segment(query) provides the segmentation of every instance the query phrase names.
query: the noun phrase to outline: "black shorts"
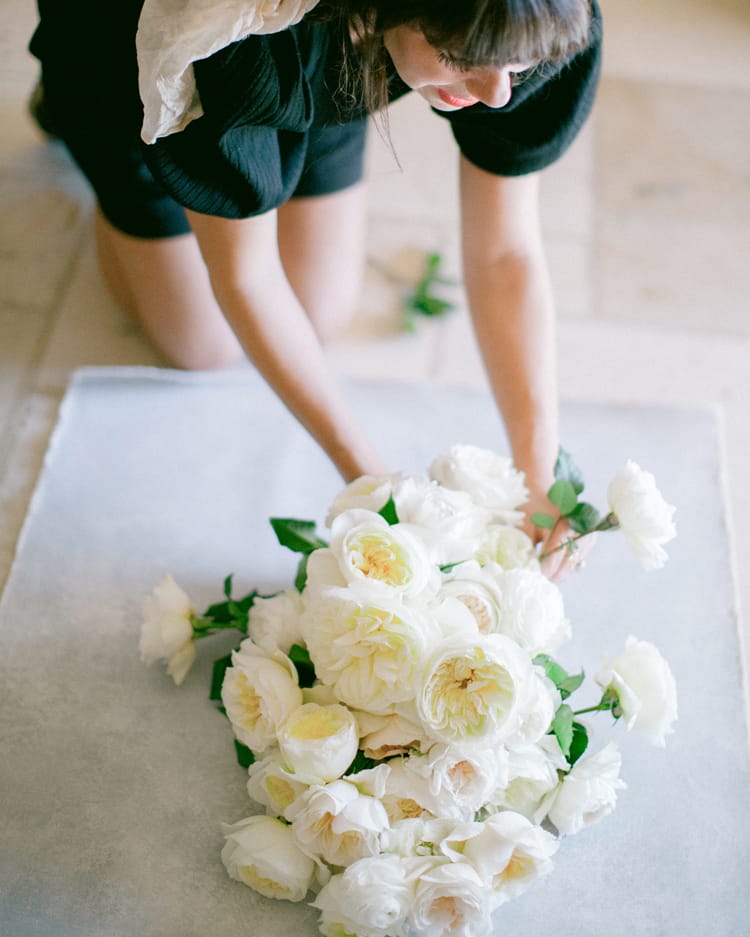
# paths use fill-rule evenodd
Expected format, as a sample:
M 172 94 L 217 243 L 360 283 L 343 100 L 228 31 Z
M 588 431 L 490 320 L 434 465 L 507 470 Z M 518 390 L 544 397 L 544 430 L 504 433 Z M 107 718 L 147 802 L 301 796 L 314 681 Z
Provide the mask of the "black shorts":
M 139 114 L 133 110 L 112 108 L 111 98 L 106 109 L 95 98 L 90 89 L 74 88 L 52 69 L 43 69 L 45 108 L 48 119 L 94 190 L 103 215 L 117 229 L 131 236 L 151 239 L 178 236 L 189 232 L 190 228 L 183 207 L 170 196 L 153 176 L 144 159 L 143 146 L 138 135 L 140 121 Z M 318 196 L 343 190 L 360 181 L 363 175 L 367 121 L 363 118 L 346 124 L 311 129 L 308 133 L 306 160 L 303 171 L 292 197 Z

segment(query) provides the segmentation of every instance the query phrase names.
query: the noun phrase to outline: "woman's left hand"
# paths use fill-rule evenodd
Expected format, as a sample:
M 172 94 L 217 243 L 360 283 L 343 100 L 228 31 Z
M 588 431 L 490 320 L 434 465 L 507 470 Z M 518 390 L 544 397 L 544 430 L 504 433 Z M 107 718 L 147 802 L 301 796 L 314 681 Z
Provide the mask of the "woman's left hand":
M 572 530 L 564 517 L 560 517 L 556 507 L 544 495 L 532 494 L 525 507 L 526 513 L 523 529 L 534 543 L 541 561 L 542 572 L 552 581 L 559 584 L 565 580 L 571 573 L 584 567 L 586 556 L 595 543 L 596 533 L 580 537 Z M 538 512 L 548 514 L 558 518 L 551 529 L 540 528 L 531 522 L 532 515 Z

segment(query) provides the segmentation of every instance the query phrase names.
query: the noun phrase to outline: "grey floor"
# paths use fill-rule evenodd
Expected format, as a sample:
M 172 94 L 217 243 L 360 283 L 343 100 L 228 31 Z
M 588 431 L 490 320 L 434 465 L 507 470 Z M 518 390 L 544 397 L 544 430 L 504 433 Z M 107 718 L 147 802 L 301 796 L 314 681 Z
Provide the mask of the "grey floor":
M 571 151 L 544 176 L 543 222 L 559 309 L 560 381 L 563 400 L 667 404 L 718 409 L 724 423 L 725 487 L 735 571 L 750 564 L 750 490 L 745 481 L 750 475 L 750 263 L 750 7 L 746 0 L 603 0 L 606 30 L 604 79 L 593 117 Z M 90 231 L 91 197 L 62 150 L 45 142 L 27 117 L 26 101 L 37 71 L 25 48 L 36 18 L 32 0 L 0 0 L 0 505 L 0 588 L 4 581 L 69 373 L 80 365 L 163 364 L 136 329 L 108 297 L 96 268 Z M 358 317 L 347 334 L 330 348 L 331 367 L 345 376 L 486 386 L 459 290 L 457 311 L 443 321 L 422 322 L 413 334 L 402 330 L 399 293 L 392 277 L 413 280 L 427 250 L 442 250 L 449 273 L 457 268 L 455 156 L 444 125 L 415 97 L 393 107 L 391 133 L 398 161 L 374 133 L 369 151 L 370 205 L 369 250 L 372 261 Z M 748 673 L 750 587 L 746 576 L 734 576 Z

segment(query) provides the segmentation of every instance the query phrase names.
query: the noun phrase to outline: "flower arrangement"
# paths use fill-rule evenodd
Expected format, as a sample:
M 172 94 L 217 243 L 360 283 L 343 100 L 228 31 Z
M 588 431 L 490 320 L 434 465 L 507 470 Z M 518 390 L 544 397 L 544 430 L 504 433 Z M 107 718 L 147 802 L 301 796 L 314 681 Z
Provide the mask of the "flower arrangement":
M 198 616 L 184 591 L 167 575 L 146 601 L 140 648 L 145 664 L 163 658 L 175 683 L 181 683 L 195 657 L 195 639 L 230 627 L 243 637 L 233 653 L 215 663 L 211 694 L 229 718 L 256 812 L 226 828 L 222 859 L 230 876 L 270 898 L 310 902 L 320 912 L 319 929 L 327 937 L 477 937 L 491 933 L 491 913 L 549 871 L 561 840 L 613 811 L 620 788 L 621 757 L 613 742 L 588 755 L 589 729 L 581 716 L 603 710 L 662 747 L 677 715 L 676 686 L 669 666 L 653 644 L 630 637 L 623 651 L 604 662 L 595 679 L 601 692 L 596 703 L 575 710 L 571 702 L 585 675 L 568 673 L 553 656 L 572 634 L 559 588 L 544 576 L 536 548 L 519 527 L 527 494 L 523 477 L 506 457 L 472 446 L 457 446 L 435 459 L 426 474 L 360 478 L 342 490 L 328 511 L 329 541 L 319 538 L 311 521 L 271 519 L 279 543 L 301 554 L 295 586 L 275 594 L 232 598 L 231 576 L 224 582 L 224 599 Z M 667 558 L 662 546 L 674 536 L 673 513 L 650 476 L 631 461 L 609 484 L 607 514 L 580 500 L 584 481 L 569 455 L 561 451 L 549 497 L 573 531 L 562 547 L 574 556 L 581 536 L 620 527 L 644 569 L 658 568 Z M 551 527 L 555 517 L 537 514 L 535 522 Z

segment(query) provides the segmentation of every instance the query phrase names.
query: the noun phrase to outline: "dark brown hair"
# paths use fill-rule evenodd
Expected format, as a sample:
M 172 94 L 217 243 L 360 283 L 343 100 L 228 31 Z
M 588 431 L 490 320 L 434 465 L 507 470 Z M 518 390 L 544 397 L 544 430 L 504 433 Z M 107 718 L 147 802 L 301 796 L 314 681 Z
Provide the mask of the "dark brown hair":
M 344 61 L 343 87 L 372 112 L 387 104 L 387 57 L 383 42 L 383 33 L 397 26 L 410 25 L 420 29 L 437 50 L 448 53 L 464 66 L 501 65 L 516 62 L 538 64 L 563 60 L 586 46 L 591 12 L 590 0 L 321 0 L 312 12 L 313 18 L 339 21 L 348 51 Z M 351 34 L 355 37 L 353 47 L 348 38 Z

